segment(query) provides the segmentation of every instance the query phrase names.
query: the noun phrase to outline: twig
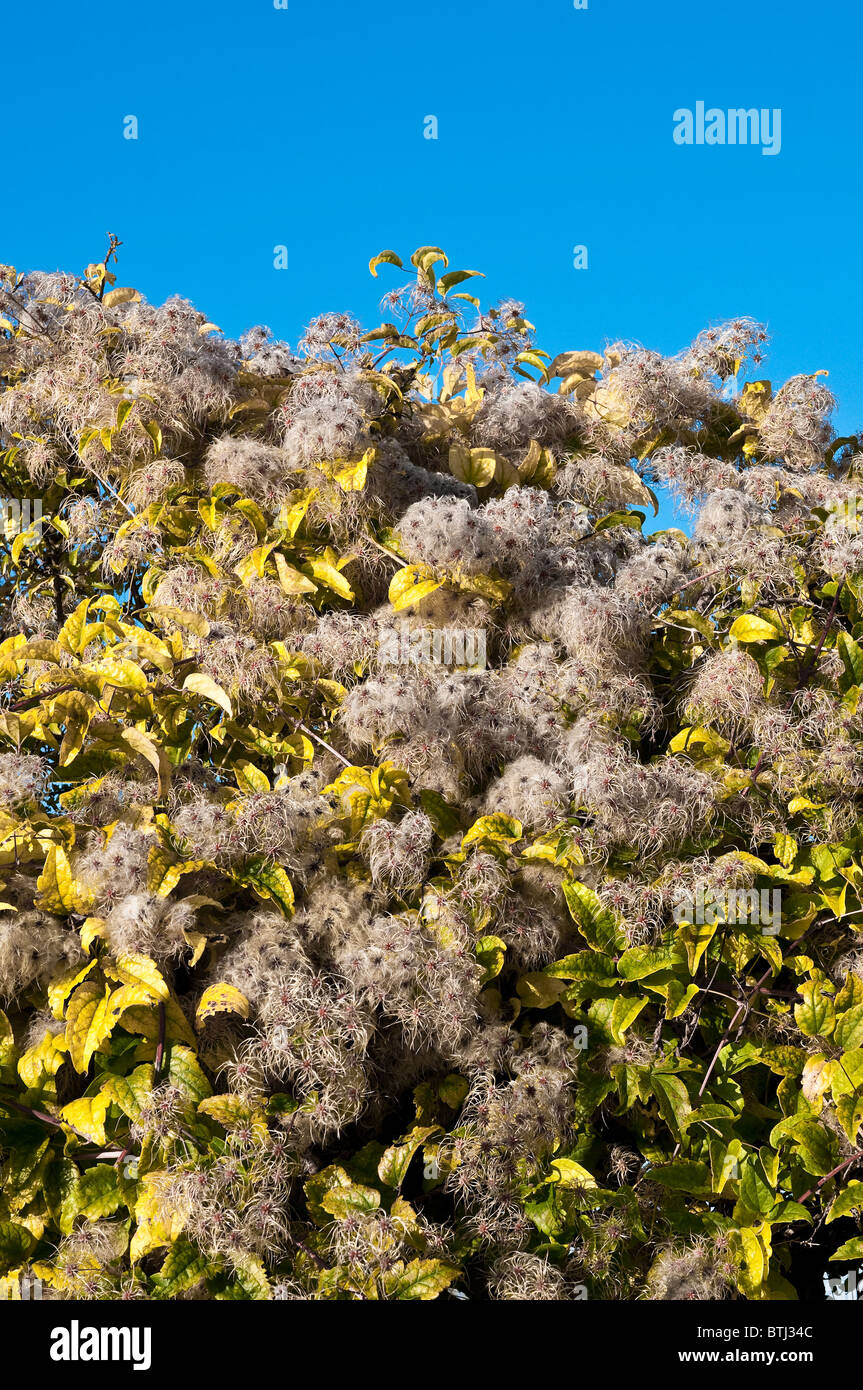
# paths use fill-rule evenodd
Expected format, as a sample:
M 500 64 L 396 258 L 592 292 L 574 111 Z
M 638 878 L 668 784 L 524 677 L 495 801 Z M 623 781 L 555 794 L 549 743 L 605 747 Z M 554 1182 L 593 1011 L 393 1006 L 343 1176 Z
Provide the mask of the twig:
M 61 1130 L 71 1129 L 76 1135 L 88 1142 L 92 1142 L 91 1137 L 85 1134 L 74 1125 L 67 1121 L 60 1120 L 46 1112 L 26 1106 L 16 1101 L 0 1096 L 0 1108 L 9 1109 L 16 1111 L 24 1115 Z
M 322 746 L 340 761 L 346 767 L 350 767 L 353 765 L 339 753 L 329 744 L 305 725 L 300 722 L 296 727 L 310 738 Z
M 846 581 L 844 574 L 837 588 L 824 631 L 814 652 L 803 668 L 801 679 L 801 684 L 809 677 L 817 662 L 834 621 L 841 593 Z
M 763 985 L 773 972 L 772 963 L 759 979 L 750 994 L 741 1002 L 719 1041 L 699 1090 L 698 1095 L 699 1099 L 703 1094 L 713 1070 L 717 1062 L 722 1049 L 728 1041 L 741 1013 L 748 1012 L 752 1002 L 761 991 Z M 802 941 L 811 929 L 811 924 L 797 941 L 795 945 Z
M 796 1200 L 802 1204 L 832 1178 L 839 1174 L 856 1161 L 863 1159 L 863 1150 L 857 1150 L 853 1154 L 824 1176 L 800 1197 Z
M 164 1001 L 160 1001 L 158 1007 L 158 1038 L 154 1062 L 154 1085 L 158 1083 L 160 1078 L 163 1062 L 165 1044 L 166 1022 L 166 1013 Z

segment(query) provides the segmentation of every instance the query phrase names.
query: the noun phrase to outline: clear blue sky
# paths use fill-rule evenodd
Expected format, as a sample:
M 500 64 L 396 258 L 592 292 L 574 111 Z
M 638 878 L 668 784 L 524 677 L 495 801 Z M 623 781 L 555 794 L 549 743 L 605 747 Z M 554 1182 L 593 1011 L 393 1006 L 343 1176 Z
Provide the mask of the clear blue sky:
M 855 0 L 721 0 L 589 0 L 585 11 L 568 0 L 372 0 L 290 0 L 282 11 L 269 0 L 148 0 L 95 8 L 54 1 L 6 0 L 6 195 L 1 257 L 21 268 L 76 269 L 102 256 L 107 229 L 123 238 L 119 278 L 158 302 L 174 291 L 187 295 L 231 336 L 260 321 L 293 343 L 310 317 L 327 309 L 350 309 L 370 327 L 380 321 L 379 298 L 394 272 L 368 277 L 367 259 L 386 246 L 408 255 L 420 243 L 444 245 L 452 266 L 485 270 L 482 296 L 523 298 L 545 349 L 598 348 L 619 336 L 675 352 L 707 324 L 744 313 L 767 321 L 774 341 L 765 376 L 829 368 L 841 433 L 863 427 L 863 383 L 860 372 L 863 111 L 856 74 L 863 35 L 863 7 Z M 673 112 L 702 100 L 714 107 L 782 108 L 782 149 L 775 158 L 754 147 L 680 147 L 673 142 Z M 273 269 L 273 247 L 288 246 L 289 270 Z M 589 270 L 572 268 L 576 244 L 588 247 Z M 126 115 L 139 118 L 138 141 L 122 138 Z M 437 141 L 422 138 L 428 114 L 440 122 Z

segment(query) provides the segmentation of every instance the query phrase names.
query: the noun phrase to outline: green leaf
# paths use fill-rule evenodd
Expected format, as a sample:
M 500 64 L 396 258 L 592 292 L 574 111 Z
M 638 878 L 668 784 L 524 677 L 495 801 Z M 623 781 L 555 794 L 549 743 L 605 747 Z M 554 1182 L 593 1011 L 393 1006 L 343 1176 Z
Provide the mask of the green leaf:
M 766 1180 L 757 1163 L 750 1158 L 746 1164 L 739 1185 L 739 1195 L 741 1200 L 751 1212 L 766 1216 L 771 1212 L 777 1201 L 777 1195 Z
M 859 1048 L 863 1043 L 863 1002 L 854 1006 L 838 1016 L 833 1034 L 833 1041 L 844 1050 Z
M 264 898 L 275 900 L 284 916 L 290 917 L 294 910 L 295 901 L 292 883 L 285 869 L 280 865 L 269 860 L 248 861 L 242 880 L 248 883 Z
M 429 1301 L 435 1299 L 459 1277 L 459 1269 L 434 1259 L 419 1259 L 411 1262 L 402 1269 L 394 1271 L 387 1277 L 385 1285 L 388 1298 L 395 1300 L 416 1300 Z
M 566 956 L 546 967 L 543 973 L 553 978 L 566 980 L 583 981 L 589 980 L 599 985 L 610 986 L 617 983 L 616 967 L 613 958 L 591 950 L 584 950 Z
M 0 1273 L 17 1268 L 23 1264 L 37 1243 L 36 1238 L 28 1228 L 17 1223 L 0 1220 Z
M 686 954 L 677 943 L 658 947 L 638 946 L 625 951 L 617 963 L 618 974 L 625 980 L 630 981 L 648 977 L 654 974 L 671 969 L 686 963 Z
M 191 1048 L 178 1044 L 174 1044 L 167 1049 L 168 1067 L 168 1078 L 195 1107 L 212 1094 L 212 1088 L 199 1064 L 195 1055 Z
M 445 295 L 453 288 L 471 278 L 485 278 L 483 273 L 470 270 L 462 270 L 458 271 L 450 271 L 440 277 L 437 283 L 437 289 L 440 294 Z
M 624 1044 L 626 1032 L 648 1002 L 645 996 L 630 998 L 619 996 L 614 1002 L 609 1028 L 617 1046 Z
M 384 250 L 371 259 L 369 263 L 369 269 L 372 275 L 377 279 L 377 267 L 382 264 L 390 264 L 402 269 L 403 264 L 397 253 L 391 250 Z
M 836 1166 L 837 1156 L 837 1144 L 835 1138 L 814 1120 L 802 1118 L 794 1129 L 795 1150 L 802 1160 L 808 1172 L 818 1177 L 825 1176 Z
M 146 1063 L 136 1067 L 128 1076 L 112 1075 L 103 1082 L 101 1093 L 120 1108 L 126 1116 L 134 1121 L 139 1119 L 144 1105 L 152 1090 L 153 1082 L 153 1065 Z
M 81 1172 L 78 1189 L 79 1212 L 89 1220 L 95 1221 L 111 1215 L 124 1203 L 124 1196 L 120 1186 L 117 1167 L 106 1164 L 98 1164 Z
M 803 997 L 803 1003 L 795 1005 L 794 1012 L 796 1021 L 802 1032 L 808 1036 L 829 1036 L 833 1031 L 835 1020 L 835 1012 L 832 998 L 825 991 L 820 981 L 810 980 L 800 986 L 799 992 Z
M 626 939 L 614 913 L 606 908 L 596 893 L 578 880 L 564 880 L 562 885 L 565 898 L 570 914 L 591 948 L 605 955 L 612 955 L 625 947 Z
M 649 1179 L 671 1189 L 699 1194 L 711 1192 L 712 1188 L 710 1170 L 707 1164 L 691 1160 L 676 1160 L 673 1164 L 649 1168 Z
M 414 1127 L 399 1143 L 387 1148 L 378 1163 L 377 1172 L 382 1182 L 388 1187 L 399 1190 L 412 1160 L 417 1151 L 428 1138 L 440 1130 L 437 1126 Z
M 476 944 L 476 955 L 478 963 L 483 967 L 483 973 L 480 979 L 480 986 L 484 985 L 500 974 L 504 964 L 506 953 L 506 943 L 499 937 L 492 935 L 480 937 Z
M 444 1103 L 452 1109 L 459 1109 L 469 1090 L 469 1084 L 464 1077 L 456 1073 L 450 1073 L 437 1088 L 437 1094 Z
M 856 1180 L 848 1181 L 846 1188 L 837 1195 L 831 1206 L 827 1215 L 825 1224 L 829 1224 L 836 1219 L 849 1215 L 856 1210 L 863 1213 L 863 1182 Z
M 205 1278 L 212 1266 L 209 1259 L 200 1253 L 200 1249 L 181 1235 L 171 1247 L 155 1280 L 161 1296 L 167 1298 L 174 1298 L 183 1292 L 193 1287 Z
M 679 1142 L 682 1137 L 682 1130 L 686 1123 L 691 1110 L 687 1091 L 685 1086 L 679 1077 L 666 1073 L 652 1072 L 650 1078 L 661 1113 L 673 1136 Z
M 854 686 L 863 686 L 863 648 L 855 639 L 845 632 L 840 632 L 837 637 L 836 646 L 845 668 L 845 678 L 840 680 L 840 689 L 848 689 Z
M 856 1237 L 848 1240 L 842 1245 L 829 1257 L 830 1261 L 857 1259 L 863 1258 L 863 1237 Z
M 487 840 L 503 844 L 509 844 L 521 839 L 523 834 L 523 826 L 517 819 L 500 813 L 480 817 L 462 838 L 462 849 L 479 840 Z

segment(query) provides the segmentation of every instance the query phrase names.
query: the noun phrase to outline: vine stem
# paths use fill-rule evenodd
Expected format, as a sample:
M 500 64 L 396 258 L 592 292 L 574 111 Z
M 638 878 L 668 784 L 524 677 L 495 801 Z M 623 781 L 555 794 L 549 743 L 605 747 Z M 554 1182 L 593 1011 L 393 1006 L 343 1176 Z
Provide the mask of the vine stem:
M 404 568 L 408 567 L 408 562 L 398 555 L 397 553 L 390 549 L 370 535 L 367 534 L 366 538 L 377 548 L 383 553 L 395 561 L 400 567 Z
M 346 767 L 350 767 L 353 765 L 339 753 L 329 744 L 305 725 L 302 722 L 295 726 L 313 740 L 322 746 L 334 756 Z
M 832 1178 L 838 1175 L 855 1162 L 863 1158 L 863 1150 L 857 1150 L 849 1157 L 844 1160 L 826 1175 L 824 1176 L 797 1200 L 801 1204 L 814 1194 L 826 1183 Z
M 761 991 L 764 984 L 773 972 L 772 963 L 758 980 L 752 991 L 738 1006 L 734 1015 L 725 1030 L 716 1048 L 698 1093 L 699 1099 L 703 1094 L 722 1050 L 728 1040 L 741 1014 L 747 1011 L 752 1002 Z M 804 939 L 811 929 L 811 924 L 802 935 L 796 940 L 795 945 Z
M 161 1074 L 164 1056 L 166 1028 L 166 1013 L 164 1001 L 160 1001 L 158 1007 L 158 1038 L 154 1061 L 154 1084 L 158 1084 Z
M 846 581 L 846 576 L 843 575 L 835 594 L 824 631 L 814 652 L 805 664 L 802 675 L 802 680 L 807 680 L 815 666 L 834 622 L 840 597 Z
M 29 1107 L 15 1100 L 0 1097 L 0 1108 L 9 1109 L 58 1129 L 63 1130 L 70 1129 L 77 1135 L 88 1143 L 92 1142 L 91 1137 L 85 1134 L 74 1125 L 67 1121 L 63 1121 L 43 1111 Z

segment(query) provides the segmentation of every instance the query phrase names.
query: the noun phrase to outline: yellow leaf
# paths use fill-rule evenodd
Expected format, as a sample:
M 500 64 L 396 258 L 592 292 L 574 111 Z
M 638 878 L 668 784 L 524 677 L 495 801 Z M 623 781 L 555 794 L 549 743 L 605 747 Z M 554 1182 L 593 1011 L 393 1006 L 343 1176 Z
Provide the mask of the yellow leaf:
M 110 1101 L 107 1096 L 100 1094 L 91 1098 L 80 1098 L 62 1107 L 59 1113 L 63 1119 L 97 1145 L 104 1145 L 106 1141 L 104 1122 Z
M 258 1137 L 266 1139 L 268 1128 L 264 1112 L 259 1108 L 253 1107 L 249 1101 L 236 1094 L 230 1093 L 207 1097 L 198 1103 L 197 1112 L 213 1119 L 227 1130 L 242 1122 L 249 1122 Z
M 184 930 L 183 934 L 186 941 L 192 950 L 192 955 L 188 962 L 189 968 L 193 968 L 201 958 L 208 944 L 208 939 L 206 935 L 200 932 L 194 931 Z
M 512 586 L 508 581 L 481 574 L 469 575 L 457 572 L 455 578 L 461 590 L 467 592 L 477 594 L 494 602 L 505 602 L 512 592 Z
M 8 1068 L 14 1069 L 14 1065 L 17 1054 L 17 1049 L 13 1031 L 8 1018 L 4 1012 L 0 1009 L 0 1074 Z
M 229 1012 L 238 1014 L 245 1019 L 249 1017 L 250 1007 L 249 1002 L 241 992 L 233 986 L 225 983 L 218 983 L 209 987 L 204 991 L 196 1011 L 196 1024 L 200 1027 L 208 1019 L 220 1013 Z
M 312 580 L 298 570 L 288 564 L 283 555 L 278 551 L 273 554 L 280 583 L 285 593 L 291 595 L 317 592 L 317 586 Z
M 83 746 L 90 725 L 90 718 L 88 714 L 83 721 L 79 721 L 74 718 L 68 718 L 58 757 L 58 767 L 65 767 L 75 759 Z
M 361 459 L 334 464 L 333 478 L 342 490 L 347 492 L 362 490 L 365 486 L 369 465 L 374 460 L 376 451 L 371 447 L 363 455 Z
M 110 978 L 118 981 L 125 985 L 139 986 L 158 1001 L 168 999 L 170 991 L 155 962 L 145 955 L 134 953 L 119 954 L 115 962 L 105 961 L 104 966 L 104 973 Z
M 603 357 L 594 351 L 582 350 L 564 352 L 555 357 L 547 369 L 546 375 L 550 379 L 557 377 L 566 378 L 576 375 L 583 378 L 593 377 L 594 373 L 603 367 Z
M 160 1030 L 159 1013 L 155 1006 L 157 1001 L 150 997 L 145 1002 L 137 1003 L 132 1001 L 132 992 L 137 987 L 131 986 L 122 987 L 129 992 L 126 996 L 128 1004 L 119 1020 L 119 1026 L 128 1032 L 140 1034 L 152 1042 L 158 1042 Z M 184 1014 L 175 1000 L 170 998 L 164 1002 L 165 1020 L 165 1036 L 168 1041 L 178 1041 L 194 1048 L 196 1042 L 194 1034 Z M 143 997 L 145 992 L 141 989 L 140 993 Z
M 91 916 L 86 919 L 81 928 L 80 936 L 83 949 L 88 951 L 96 939 L 106 939 L 107 935 L 105 919 L 99 917 Z
M 270 782 L 266 774 L 248 759 L 238 758 L 233 764 L 235 776 L 240 790 L 251 793 L 260 792 L 266 792 L 270 790 Z
M 116 735 L 116 741 L 122 743 L 144 758 L 156 770 L 159 780 L 159 797 L 164 797 L 170 784 L 171 767 L 164 750 L 140 730 L 131 726 L 125 726 Z
M 469 449 L 460 445 L 453 445 L 449 452 L 449 465 L 451 474 L 462 482 L 472 484 L 479 488 L 486 486 L 494 479 L 499 456 L 491 449 L 478 447 Z
M 287 502 L 282 504 L 279 511 L 277 524 L 290 538 L 294 537 L 304 518 L 317 489 L 309 489 L 304 493 L 300 494 L 297 500 L 289 507 Z
M 523 827 L 521 821 L 498 812 L 489 815 L 480 817 L 465 834 L 462 840 L 462 849 L 478 840 L 484 839 L 501 842 L 506 844 L 518 841 L 523 836 Z
M 142 425 L 143 430 L 146 432 L 153 442 L 154 446 L 154 456 L 158 457 L 161 453 L 163 438 L 161 429 L 157 422 L 151 421 Z
M 190 673 L 184 680 L 183 689 L 198 695 L 223 709 L 230 719 L 232 716 L 232 708 L 230 699 L 224 689 L 204 673 Z
M 118 287 L 107 292 L 102 301 L 104 307 L 109 308 L 113 308 L 125 303 L 138 302 L 142 299 L 138 291 L 130 287 Z
M 552 1168 L 557 1175 L 558 1186 L 565 1188 L 582 1189 L 598 1188 L 597 1181 L 589 1171 L 573 1160 L 567 1159 L 557 1159 L 552 1162 Z
M 783 635 L 782 631 L 773 624 L 753 615 L 742 615 L 732 624 L 729 635 L 737 641 L 745 643 L 782 639 Z
M 261 577 L 265 574 L 266 563 L 270 553 L 278 543 L 277 539 L 255 548 L 239 563 L 234 567 L 234 571 L 245 585 L 250 584 L 255 577 Z
M 545 975 L 541 973 L 530 973 L 522 976 L 519 980 L 517 986 L 517 993 L 527 1008 L 546 1008 L 555 1004 L 566 988 L 565 982 Z
M 332 590 L 341 597 L 349 601 L 353 601 L 355 596 L 350 584 L 341 572 L 332 563 L 320 558 L 315 558 L 308 561 L 306 566 L 311 572 L 313 578 L 319 583 Z
M 171 1244 L 182 1232 L 188 1212 L 174 1197 L 170 1202 L 166 1201 L 166 1187 L 170 1179 L 165 1172 L 147 1173 L 139 1182 L 135 1211 L 136 1229 L 130 1245 L 129 1258 L 133 1264 L 152 1250 Z
M 109 656 L 96 662 L 90 663 L 83 668 L 83 674 L 91 674 L 97 677 L 101 687 L 108 686 L 145 693 L 148 688 L 147 677 L 138 665 L 128 659 Z
M 750 1227 L 742 1227 L 739 1232 L 739 1236 L 749 1284 L 752 1290 L 760 1286 L 763 1280 L 766 1267 L 764 1248 L 756 1232 L 756 1228 Z
M 87 912 L 90 900 L 74 878 L 68 858 L 62 846 L 54 844 L 49 848 L 44 867 L 37 881 L 39 895 L 35 905 L 42 910 L 61 915 L 73 912 Z
M 206 637 L 211 629 L 208 620 L 201 614 L 168 606 L 150 606 L 147 611 L 149 617 L 162 624 L 171 623 L 179 627 L 185 627 L 200 637 Z
M 84 980 L 96 964 L 96 959 L 91 959 L 83 966 L 76 965 L 63 972 L 51 982 L 48 988 L 48 1002 L 53 1015 L 58 1020 L 62 1018 L 66 1000 L 76 986 Z
M 722 756 L 729 751 L 730 743 L 714 732 L 702 727 L 686 727 L 678 732 L 669 743 L 669 753 L 686 752 L 698 757 L 715 755 Z
M 417 565 L 402 568 L 394 575 L 389 588 L 389 599 L 395 611 L 400 611 L 420 601 L 442 586 L 444 581 L 435 578 L 432 571 L 425 567 Z
M 78 986 L 69 1000 L 66 1017 L 66 1038 L 69 1050 L 69 1057 L 75 1070 L 80 1073 L 86 1073 L 93 1054 L 110 1035 L 115 1021 L 110 1005 L 111 987 L 99 981 L 88 979 Z
M 402 262 L 399 256 L 393 250 L 384 250 L 369 261 L 369 269 L 373 277 L 377 278 L 377 267 L 381 264 L 391 264 L 401 268 Z
M 41 1090 L 46 1080 L 55 1075 L 65 1060 L 68 1049 L 64 1034 L 57 1035 L 47 1032 L 39 1043 L 29 1049 L 20 1057 L 17 1065 L 18 1075 L 29 1090 Z

